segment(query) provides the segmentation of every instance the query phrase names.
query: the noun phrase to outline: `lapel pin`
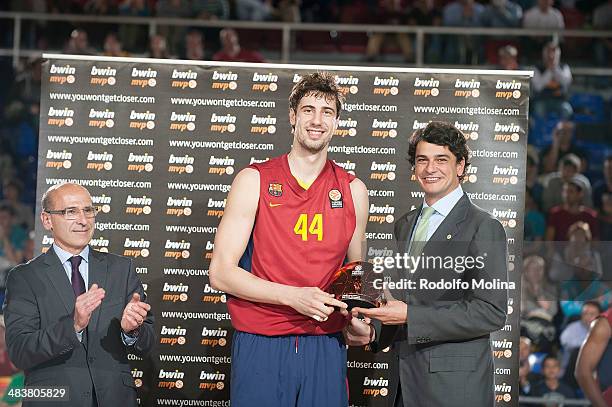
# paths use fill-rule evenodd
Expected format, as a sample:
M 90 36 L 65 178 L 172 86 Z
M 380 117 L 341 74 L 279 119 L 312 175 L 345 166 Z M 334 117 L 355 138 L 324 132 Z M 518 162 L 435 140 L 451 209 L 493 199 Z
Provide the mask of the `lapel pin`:
M 453 235 L 449 234 L 446 236 L 447 240 L 449 240 L 453 237 L 451 236 Z

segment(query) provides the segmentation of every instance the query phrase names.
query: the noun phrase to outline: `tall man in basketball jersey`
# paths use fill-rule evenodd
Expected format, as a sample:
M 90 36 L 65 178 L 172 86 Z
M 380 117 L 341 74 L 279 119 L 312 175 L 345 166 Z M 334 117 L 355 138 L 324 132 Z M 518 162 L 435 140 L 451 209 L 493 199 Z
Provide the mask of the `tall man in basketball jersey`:
M 494 368 L 489 334 L 500 329 L 505 325 L 507 309 L 507 245 L 505 231 L 500 222 L 487 212 L 472 203 L 460 186 L 469 165 L 469 152 L 464 134 L 450 123 L 432 122 L 412 135 L 409 146 L 409 159 L 420 187 L 424 192 L 424 199 L 421 205 L 398 219 L 395 225 L 395 235 L 398 245 L 398 251 L 423 262 L 443 256 L 450 266 L 418 267 L 415 271 L 404 268 L 396 271 L 395 279 L 407 279 L 417 284 L 403 292 L 392 292 L 393 298 L 383 307 L 372 309 L 353 308 L 352 313 L 360 313 L 379 322 L 374 324 L 375 332 L 367 332 L 362 338 L 374 338 L 372 350 L 382 349 L 393 343 L 399 366 L 399 386 L 390 391 L 389 404 L 395 407 L 492 407 L 494 403 Z M 426 284 L 454 281 L 466 282 L 467 286 L 443 286 L 439 288 Z M 483 283 L 495 283 L 500 288 L 484 288 Z
M 337 126 L 343 98 L 332 75 L 327 73 L 315 73 L 304 76 L 293 88 L 289 100 L 289 117 L 293 135 L 293 144 L 289 153 L 243 169 L 234 180 L 228 197 L 224 215 L 218 228 L 210 271 L 210 282 L 213 287 L 231 294 L 228 306 L 235 332 L 232 348 L 231 406 L 302 407 L 339 407 L 348 405 L 346 374 L 346 352 L 342 332 L 347 324 L 346 305 L 324 291 L 330 285 L 333 274 L 344 262 L 362 259 L 368 208 L 367 191 L 363 182 L 346 172 L 327 157 L 327 147 Z M 364 323 L 353 318 L 348 326 Z

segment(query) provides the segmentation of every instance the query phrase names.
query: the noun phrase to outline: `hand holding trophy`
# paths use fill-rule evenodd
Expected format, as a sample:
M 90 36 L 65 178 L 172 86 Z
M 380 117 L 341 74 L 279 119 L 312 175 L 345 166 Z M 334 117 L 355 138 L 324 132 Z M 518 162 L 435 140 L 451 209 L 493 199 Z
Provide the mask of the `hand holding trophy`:
M 377 290 L 374 286 L 374 280 L 381 278 L 381 274 L 374 272 L 372 263 L 361 261 L 354 261 L 343 266 L 335 273 L 329 290 L 334 296 L 338 300 L 347 304 L 349 312 L 353 307 L 368 308 L 380 307 L 385 302 L 382 288 Z

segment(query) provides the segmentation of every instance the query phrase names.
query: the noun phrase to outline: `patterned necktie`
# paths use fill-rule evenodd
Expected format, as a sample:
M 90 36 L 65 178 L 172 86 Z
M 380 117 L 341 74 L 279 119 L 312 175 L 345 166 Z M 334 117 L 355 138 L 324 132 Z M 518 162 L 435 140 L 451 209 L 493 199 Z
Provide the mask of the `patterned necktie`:
M 409 252 L 410 256 L 420 256 L 422 250 L 427 242 L 427 234 L 429 226 L 429 221 L 432 215 L 437 211 L 432 207 L 423 207 L 420 219 L 412 237 L 412 240 Z
M 82 260 L 82 256 L 74 256 L 69 259 L 72 269 L 71 281 L 73 290 L 76 298 L 77 297 L 85 292 L 85 284 L 80 272 L 79 271 L 79 266 Z

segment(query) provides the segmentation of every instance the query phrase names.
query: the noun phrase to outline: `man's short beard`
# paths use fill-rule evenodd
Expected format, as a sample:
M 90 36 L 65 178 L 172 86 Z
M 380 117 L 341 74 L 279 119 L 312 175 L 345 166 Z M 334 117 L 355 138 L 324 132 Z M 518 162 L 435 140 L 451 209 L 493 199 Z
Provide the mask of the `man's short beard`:
M 316 154 L 322 151 L 328 146 L 329 142 L 325 142 L 320 145 L 321 146 L 316 147 L 310 146 L 305 143 L 307 142 L 303 142 L 298 139 L 298 143 L 299 143 L 301 147 L 311 154 Z

